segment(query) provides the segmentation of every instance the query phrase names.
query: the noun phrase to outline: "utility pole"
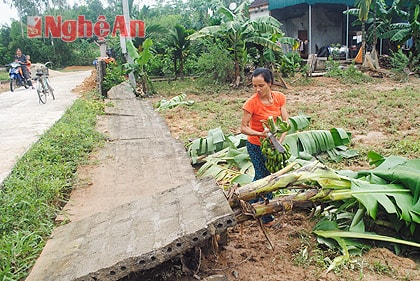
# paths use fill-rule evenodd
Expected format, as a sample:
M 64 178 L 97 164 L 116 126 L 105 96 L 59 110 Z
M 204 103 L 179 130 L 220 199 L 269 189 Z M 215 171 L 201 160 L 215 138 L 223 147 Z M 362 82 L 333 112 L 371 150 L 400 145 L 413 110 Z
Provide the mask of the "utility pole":
M 131 41 L 130 32 L 130 18 L 129 13 L 128 0 L 122 0 L 123 9 L 123 13 L 127 32 L 128 33 L 126 37 L 124 37 L 120 35 L 120 41 L 122 52 L 126 59 L 129 64 L 133 64 L 134 62 L 132 58 L 129 55 L 127 51 L 126 42 Z M 136 89 L 136 82 L 135 77 L 133 72 L 129 72 L 129 81 L 131 85 L 134 90 Z

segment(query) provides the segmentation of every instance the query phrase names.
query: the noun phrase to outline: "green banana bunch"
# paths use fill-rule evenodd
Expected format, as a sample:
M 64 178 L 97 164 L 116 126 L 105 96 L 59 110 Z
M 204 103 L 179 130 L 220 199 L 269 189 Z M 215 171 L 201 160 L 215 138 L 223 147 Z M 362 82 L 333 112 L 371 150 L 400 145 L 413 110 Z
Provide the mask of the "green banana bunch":
M 279 116 L 274 119 L 274 117 L 270 116 L 269 116 L 267 120 L 263 121 L 262 121 L 264 127 L 269 129 L 271 133 L 273 133 L 276 137 L 280 137 L 282 133 L 289 131 L 291 128 L 290 124 L 287 122 L 283 121 L 281 117 Z
M 261 138 L 261 149 L 263 154 L 266 158 L 265 167 L 272 173 L 276 172 L 284 168 L 287 164 L 288 160 L 291 156 L 290 148 L 288 144 L 284 144 L 285 152 L 281 153 L 276 150 L 268 138 Z M 291 129 L 290 124 L 289 124 L 281 119 L 281 117 L 277 117 L 276 120 L 271 116 L 265 121 L 263 121 L 263 126 L 269 129 L 276 137 L 280 137 L 283 133 Z
M 284 144 L 285 152 L 283 153 L 278 152 L 271 143 L 269 139 L 267 138 L 263 138 L 265 139 L 261 139 L 261 149 L 263 154 L 266 158 L 265 167 L 272 173 L 274 173 L 284 168 L 288 163 L 288 161 L 291 156 L 290 148 L 288 144 Z

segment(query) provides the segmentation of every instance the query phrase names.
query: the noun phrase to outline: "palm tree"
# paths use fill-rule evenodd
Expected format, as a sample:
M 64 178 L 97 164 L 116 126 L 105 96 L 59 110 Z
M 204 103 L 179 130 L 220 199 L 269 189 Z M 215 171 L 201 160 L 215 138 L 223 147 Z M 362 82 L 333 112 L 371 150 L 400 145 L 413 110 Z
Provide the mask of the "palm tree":
M 174 72 L 176 77 L 180 76 L 182 81 L 184 77 L 184 64 L 187 52 L 188 46 L 189 48 L 191 42 L 187 37 L 194 32 L 191 30 L 186 30 L 185 27 L 179 24 L 175 24 L 175 29 L 170 31 L 168 36 L 165 41 L 168 48 L 172 51 L 174 67 Z M 179 62 L 179 67 L 178 65 Z

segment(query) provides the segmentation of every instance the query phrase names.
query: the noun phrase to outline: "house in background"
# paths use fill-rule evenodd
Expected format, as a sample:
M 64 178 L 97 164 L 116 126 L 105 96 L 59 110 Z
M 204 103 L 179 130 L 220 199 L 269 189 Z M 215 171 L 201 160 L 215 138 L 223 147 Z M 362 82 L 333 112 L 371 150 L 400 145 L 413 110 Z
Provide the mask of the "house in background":
M 337 44 L 346 47 L 350 50 L 354 49 L 360 38 L 360 26 L 352 26 L 351 23 L 357 18 L 342 13 L 354 6 L 354 0 L 255 0 L 249 7 L 250 18 L 255 18 L 261 16 L 271 15 L 282 23 L 282 29 L 286 36 L 299 39 L 303 42 L 309 42 L 306 46 L 306 55 L 316 53 L 323 47 Z

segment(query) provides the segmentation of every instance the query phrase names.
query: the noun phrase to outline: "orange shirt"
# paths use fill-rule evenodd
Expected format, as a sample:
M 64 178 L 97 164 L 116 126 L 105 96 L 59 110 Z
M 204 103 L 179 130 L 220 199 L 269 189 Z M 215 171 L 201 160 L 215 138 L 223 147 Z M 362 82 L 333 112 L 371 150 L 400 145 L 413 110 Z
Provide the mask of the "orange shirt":
M 249 125 L 251 129 L 262 132 L 264 129 L 261 120 L 265 121 L 269 116 L 273 116 L 275 119 L 277 116 L 281 116 L 280 108 L 286 104 L 286 96 L 282 93 L 274 91 L 271 92 L 273 100 L 272 104 L 268 105 L 263 104 L 260 99 L 258 94 L 256 93 L 246 101 L 242 108 L 248 112 L 252 114 L 251 119 Z M 260 138 L 259 136 L 248 136 L 248 141 L 253 144 L 257 145 L 261 145 Z

